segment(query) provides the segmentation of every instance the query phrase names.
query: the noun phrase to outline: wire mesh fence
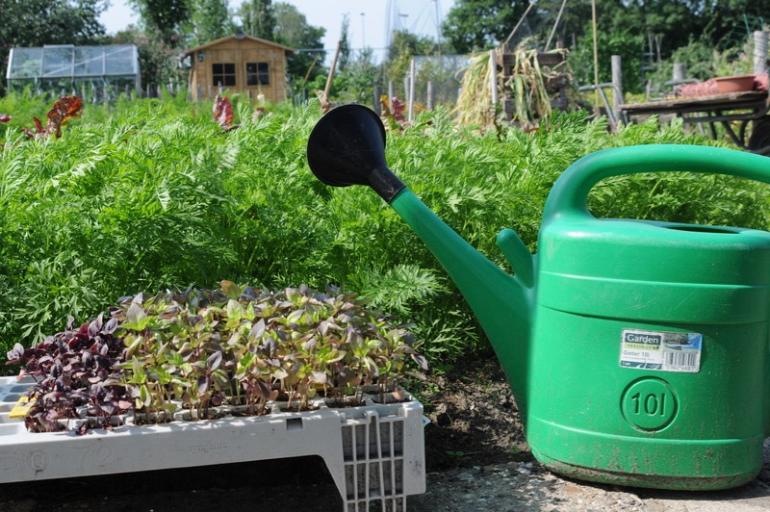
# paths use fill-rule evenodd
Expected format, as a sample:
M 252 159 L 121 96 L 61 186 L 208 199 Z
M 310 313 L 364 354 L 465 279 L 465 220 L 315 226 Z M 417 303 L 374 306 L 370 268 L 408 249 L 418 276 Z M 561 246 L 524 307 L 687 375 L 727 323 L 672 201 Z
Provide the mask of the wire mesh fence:
M 469 57 L 465 55 L 439 55 L 435 56 L 414 56 L 414 94 L 410 96 L 408 88 L 404 97 L 413 100 L 415 104 L 428 108 L 432 108 L 438 105 L 454 105 L 458 97 L 462 79 L 462 75 L 469 63 Z M 411 83 L 411 77 L 407 75 L 407 88 Z

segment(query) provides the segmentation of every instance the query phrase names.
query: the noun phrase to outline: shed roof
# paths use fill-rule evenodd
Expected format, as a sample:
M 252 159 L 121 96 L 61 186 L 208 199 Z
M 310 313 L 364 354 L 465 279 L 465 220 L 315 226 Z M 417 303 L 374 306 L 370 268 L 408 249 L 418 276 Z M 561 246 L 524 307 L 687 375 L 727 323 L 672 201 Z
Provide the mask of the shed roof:
M 182 54 L 186 56 L 198 51 L 214 46 L 229 40 L 249 40 L 280 49 L 293 54 L 295 50 L 289 47 L 264 39 L 247 35 L 233 35 L 214 40 L 208 43 L 187 50 Z

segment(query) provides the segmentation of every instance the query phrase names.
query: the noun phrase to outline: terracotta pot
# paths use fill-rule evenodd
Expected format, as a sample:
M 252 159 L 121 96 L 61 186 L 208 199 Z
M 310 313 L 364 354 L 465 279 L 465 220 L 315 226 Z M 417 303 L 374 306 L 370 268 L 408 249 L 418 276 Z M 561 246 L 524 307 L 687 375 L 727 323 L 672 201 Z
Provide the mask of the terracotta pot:
M 755 75 L 744 75 L 740 76 L 718 77 L 713 80 L 717 83 L 718 93 L 729 93 L 749 91 L 754 89 Z

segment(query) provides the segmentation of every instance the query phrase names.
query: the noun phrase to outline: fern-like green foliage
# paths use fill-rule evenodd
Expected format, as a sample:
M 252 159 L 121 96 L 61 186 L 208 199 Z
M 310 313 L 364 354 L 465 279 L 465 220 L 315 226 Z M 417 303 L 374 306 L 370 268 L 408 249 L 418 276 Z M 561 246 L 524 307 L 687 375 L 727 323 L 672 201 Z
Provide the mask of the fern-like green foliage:
M 317 108 L 297 109 L 281 105 L 266 115 L 252 118 L 253 107 L 245 100 L 233 98 L 239 129 L 224 134 L 210 116 L 210 104 L 189 104 L 183 99 L 122 100 L 105 108 L 87 105 L 83 116 L 66 125 L 62 139 L 26 140 L 17 129 L 48 109 L 44 101 L 19 95 L 0 98 L 0 111 L 13 115 L 0 148 L 0 344 L 7 348 L 17 341 L 28 344 L 62 328 L 68 315 L 84 320 L 121 296 L 191 285 L 210 288 L 223 279 L 278 288 L 304 283 L 319 289 L 331 283 L 361 294 L 401 322 L 413 323 L 424 353 L 435 362 L 453 360 L 481 343 L 484 337 L 459 294 L 421 242 L 377 195 L 362 187 L 335 189 L 321 184 L 308 170 L 305 155 L 307 136 L 319 116 Z M 589 153 L 606 147 L 655 143 L 710 143 L 684 132 L 681 125 L 660 126 L 655 119 L 609 134 L 603 121 L 589 121 L 582 114 L 556 115 L 531 134 L 513 130 L 482 135 L 471 128 L 457 128 L 448 112 L 423 113 L 416 124 L 402 133 L 389 133 L 387 155 L 392 168 L 444 220 L 499 265 L 506 265 L 493 240 L 502 227 L 513 227 L 534 251 L 544 203 L 553 182 L 572 162 Z M 616 178 L 597 185 L 591 197 L 591 208 L 597 216 L 645 218 L 766 228 L 767 224 L 767 188 L 729 177 L 682 174 L 658 174 Z

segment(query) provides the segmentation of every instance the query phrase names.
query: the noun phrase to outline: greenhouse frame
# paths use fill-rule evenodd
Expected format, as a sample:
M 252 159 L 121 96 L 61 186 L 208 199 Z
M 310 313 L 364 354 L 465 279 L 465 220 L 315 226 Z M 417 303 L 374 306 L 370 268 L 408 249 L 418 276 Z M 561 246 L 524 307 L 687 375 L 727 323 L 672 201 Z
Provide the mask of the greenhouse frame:
M 8 89 L 18 90 L 30 87 L 37 92 L 43 92 L 75 94 L 82 96 L 113 96 L 120 93 L 141 92 L 141 83 L 138 51 L 135 45 L 122 45 L 85 46 L 63 45 L 48 45 L 41 47 L 11 48 L 6 75 Z

